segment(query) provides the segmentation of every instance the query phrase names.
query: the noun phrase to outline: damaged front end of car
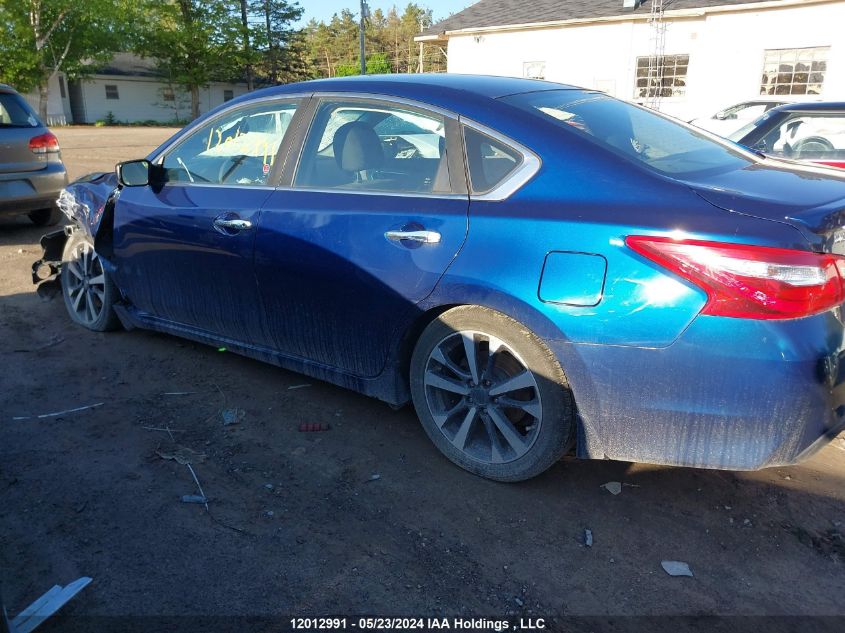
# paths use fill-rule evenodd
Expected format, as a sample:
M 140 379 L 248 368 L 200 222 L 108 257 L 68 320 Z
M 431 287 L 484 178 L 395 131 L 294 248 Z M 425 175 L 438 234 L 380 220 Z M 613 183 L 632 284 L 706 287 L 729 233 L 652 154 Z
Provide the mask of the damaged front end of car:
M 71 223 L 59 229 L 46 234 L 41 238 L 42 256 L 32 264 L 32 278 L 39 296 L 45 299 L 51 299 L 61 293 L 60 277 L 66 242 L 75 231 L 82 231 L 92 240 L 98 253 L 105 255 L 110 252 L 113 221 L 114 197 L 117 191 L 117 179 L 115 173 L 94 173 L 76 180 L 61 191 L 57 204 Z

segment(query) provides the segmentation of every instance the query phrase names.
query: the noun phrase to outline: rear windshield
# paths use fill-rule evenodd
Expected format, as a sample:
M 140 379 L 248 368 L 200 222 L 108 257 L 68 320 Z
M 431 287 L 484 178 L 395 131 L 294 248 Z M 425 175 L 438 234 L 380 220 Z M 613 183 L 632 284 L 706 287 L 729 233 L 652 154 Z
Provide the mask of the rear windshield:
M 691 177 L 721 173 L 744 167 L 754 162 L 751 157 L 735 145 L 715 140 L 656 112 L 615 99 L 603 94 L 572 90 L 553 90 L 513 95 L 501 100 L 537 114 L 567 129 L 587 137 L 614 152 L 665 175 L 673 177 Z
M 33 110 L 20 95 L 10 93 L 0 93 L 0 127 L 13 127 L 26 128 L 39 127 L 40 124 Z

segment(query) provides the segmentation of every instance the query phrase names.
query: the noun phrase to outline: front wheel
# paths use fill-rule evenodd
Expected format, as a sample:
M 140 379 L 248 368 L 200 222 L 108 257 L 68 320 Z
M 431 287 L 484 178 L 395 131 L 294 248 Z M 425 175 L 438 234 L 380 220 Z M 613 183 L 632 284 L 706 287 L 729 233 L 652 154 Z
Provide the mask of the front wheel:
M 113 307 L 118 297 L 118 291 L 102 264 L 102 260 L 96 252 L 90 239 L 79 231 L 75 231 L 68 239 L 65 247 L 61 272 L 61 283 L 65 305 L 72 320 L 88 329 L 95 331 L 105 331 L 118 329 L 121 325 Z
M 497 481 L 520 481 L 539 475 L 562 457 L 572 445 L 575 426 L 574 402 L 564 373 L 554 356 L 538 337 L 521 324 L 503 314 L 476 306 L 463 306 L 446 311 L 424 330 L 415 348 L 411 363 L 411 391 L 415 408 L 427 434 L 441 452 L 453 462 L 472 473 Z

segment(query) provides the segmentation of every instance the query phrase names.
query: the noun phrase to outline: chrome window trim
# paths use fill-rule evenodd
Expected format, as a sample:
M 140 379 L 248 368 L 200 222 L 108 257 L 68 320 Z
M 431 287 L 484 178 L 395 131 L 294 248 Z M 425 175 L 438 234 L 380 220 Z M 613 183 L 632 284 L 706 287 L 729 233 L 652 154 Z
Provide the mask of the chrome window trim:
M 374 190 L 366 191 L 352 189 L 336 188 L 325 189 L 300 186 L 295 185 L 305 147 L 315 120 L 317 109 L 322 103 L 318 103 L 307 129 L 294 166 L 290 187 L 279 187 L 279 190 L 304 191 L 319 193 L 333 193 L 367 195 L 388 195 L 398 197 L 416 197 L 448 199 L 455 198 L 468 199 L 468 193 L 400 192 Z M 457 113 L 422 102 L 410 99 L 377 93 L 345 92 L 314 92 L 311 97 L 321 102 L 325 99 L 340 99 L 359 100 L 372 103 L 379 101 L 403 105 L 434 114 L 450 119 L 460 125 L 460 117 Z
M 466 145 L 464 141 L 464 159 L 468 174 L 469 194 L 470 200 L 485 201 L 503 201 L 510 197 L 536 175 L 542 164 L 541 160 L 538 155 L 524 145 L 497 131 L 473 120 L 461 117 L 460 121 L 463 127 L 472 129 L 496 140 L 510 147 L 522 155 L 522 160 L 519 166 L 497 185 L 485 193 L 475 194 L 471 192 L 472 186 L 469 167 L 469 158 L 466 154 Z
M 311 193 L 332 194 L 345 195 L 350 194 L 355 195 L 386 196 L 410 198 L 453 199 L 468 200 L 468 194 L 462 193 L 441 193 L 419 192 L 406 192 L 374 190 L 345 189 L 337 188 L 331 189 L 321 188 L 285 186 L 281 186 L 274 189 L 281 191 L 304 192 Z

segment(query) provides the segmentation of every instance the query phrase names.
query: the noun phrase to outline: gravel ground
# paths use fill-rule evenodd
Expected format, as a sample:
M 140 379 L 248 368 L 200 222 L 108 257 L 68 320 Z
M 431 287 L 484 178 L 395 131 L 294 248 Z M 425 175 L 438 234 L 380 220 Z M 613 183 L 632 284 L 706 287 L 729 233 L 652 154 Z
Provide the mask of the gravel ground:
M 455 468 L 434 450 L 409 407 L 395 412 L 382 403 L 309 378 L 169 336 L 138 331 L 96 335 L 70 324 L 61 301 L 40 302 L 30 281 L 30 265 L 40 254 L 40 230 L 21 220 L 0 220 L 0 574 L 7 609 L 13 614 L 51 587 L 87 574 L 95 581 L 39 632 L 75 630 L 89 616 L 321 616 L 337 614 L 457 616 L 808 615 L 844 616 L 845 440 L 841 436 L 802 466 L 738 473 L 566 459 L 534 481 L 507 485 L 482 480 Z M 173 131 L 155 128 L 57 128 L 70 175 L 110 169 L 116 161 L 142 156 Z M 193 466 L 210 506 L 180 503 L 180 496 L 197 492 L 189 467 L 166 458 L 177 445 L 194 450 Z M 669 577 L 660 567 L 663 559 L 687 561 L 695 577 Z M 14 419 L 101 403 L 95 408 L 47 418 Z M 243 409 L 239 424 L 223 425 L 222 409 Z M 302 422 L 331 425 L 327 432 L 299 433 Z M 600 486 L 609 481 L 624 482 L 616 497 Z M 585 529 L 592 530 L 593 546 L 584 546 Z

